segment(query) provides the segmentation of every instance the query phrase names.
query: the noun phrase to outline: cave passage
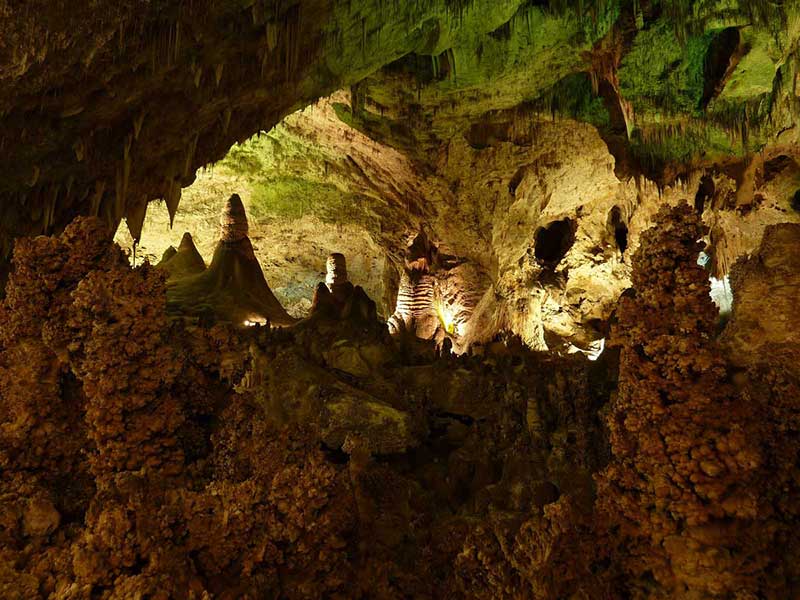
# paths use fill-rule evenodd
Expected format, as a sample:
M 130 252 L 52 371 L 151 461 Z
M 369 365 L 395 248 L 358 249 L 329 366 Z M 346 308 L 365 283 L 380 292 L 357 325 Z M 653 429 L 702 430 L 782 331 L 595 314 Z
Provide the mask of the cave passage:
M 713 179 L 710 175 L 704 175 L 701 180 L 698 190 L 695 196 L 694 203 L 695 210 L 701 215 L 705 210 L 709 201 L 713 198 L 715 191 L 715 185 Z
M 628 246 L 628 228 L 621 216 L 621 209 L 615 205 L 610 214 L 610 226 L 613 232 L 615 241 L 620 253 L 624 254 Z
M 543 263 L 552 267 L 557 266 L 570 250 L 575 240 L 576 223 L 570 219 L 565 219 L 553 222 L 546 226 L 539 229 L 535 235 L 535 255 L 537 259 Z

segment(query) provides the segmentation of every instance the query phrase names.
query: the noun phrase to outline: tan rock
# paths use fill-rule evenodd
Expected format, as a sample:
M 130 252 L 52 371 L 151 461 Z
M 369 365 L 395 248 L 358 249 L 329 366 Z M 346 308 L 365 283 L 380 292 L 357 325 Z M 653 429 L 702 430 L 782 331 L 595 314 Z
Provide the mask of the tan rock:
M 23 531 L 26 536 L 41 536 L 48 535 L 57 529 L 60 524 L 60 520 L 61 516 L 54 506 L 50 501 L 40 498 L 31 498 L 23 514 Z

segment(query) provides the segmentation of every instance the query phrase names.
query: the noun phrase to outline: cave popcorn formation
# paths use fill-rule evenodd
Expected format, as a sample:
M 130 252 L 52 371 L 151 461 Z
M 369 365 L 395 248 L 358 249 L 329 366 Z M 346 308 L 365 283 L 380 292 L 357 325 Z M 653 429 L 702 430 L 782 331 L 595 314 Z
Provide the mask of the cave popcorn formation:
M 800 598 L 800 383 L 797 299 L 800 288 L 800 107 L 794 87 L 800 64 L 800 4 L 793 1 L 557 0 L 315 0 L 128 3 L 0 2 L 0 510 L 0 599 L 216 598 L 518 600 L 783 600 Z

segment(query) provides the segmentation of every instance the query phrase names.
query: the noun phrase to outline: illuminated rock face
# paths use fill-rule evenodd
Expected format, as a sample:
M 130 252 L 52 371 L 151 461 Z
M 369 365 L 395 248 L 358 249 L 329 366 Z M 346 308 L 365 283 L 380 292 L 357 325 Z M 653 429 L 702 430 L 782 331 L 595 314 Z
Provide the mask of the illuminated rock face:
M 800 375 L 800 368 L 797 358 L 800 347 L 798 296 L 800 289 L 800 224 L 786 224 L 769 226 L 759 247 L 750 257 L 743 258 L 732 267 L 731 284 L 734 296 L 732 317 L 722 336 L 723 342 L 729 349 L 732 362 L 743 366 L 762 363 L 779 364 L 796 375 Z
M 328 256 L 326 263 L 326 284 L 332 293 L 335 289 L 349 282 L 348 278 L 346 260 L 345 256 L 340 253 L 334 253 Z
M 405 322 L 406 326 L 419 331 L 420 337 L 425 337 L 425 329 L 430 326 L 425 323 L 435 316 L 433 304 L 434 294 L 434 278 L 430 275 L 423 272 L 402 273 L 398 294 L 396 314 Z
M 597 129 L 575 121 L 533 119 L 538 143 L 534 146 L 523 137 L 505 136 L 474 149 L 462 135 L 438 142 L 432 155 L 440 158 L 424 169 L 414 169 L 414 151 L 401 151 L 343 122 L 340 117 L 350 101 L 350 94 L 343 92 L 289 118 L 275 131 L 232 152 L 231 158 L 185 193 L 184 209 L 194 220 L 178 220 L 182 228 L 198 226 L 198 246 L 209 257 L 216 241 L 216 218 L 210 225 L 203 219 L 220 189 L 229 190 L 238 180 L 243 187 L 241 197 L 252 211 L 249 226 L 255 254 L 276 295 L 295 317 L 306 317 L 329 251 L 347 252 L 349 275 L 376 300 L 380 314 L 392 316 L 392 327 L 410 320 L 416 302 L 418 335 L 426 338 L 456 331 L 460 348 L 492 340 L 500 331 L 520 335 L 531 348 L 564 352 L 596 346 L 607 333 L 605 324 L 621 292 L 630 285 L 630 259 L 660 206 L 691 202 L 708 228 L 709 275 L 722 279 L 737 258 L 756 249 L 766 225 L 800 219 L 790 205 L 798 166 L 788 157 L 761 160 L 754 168 L 753 204 L 738 206 L 735 175 L 722 168 L 691 171 L 684 179 L 661 189 L 646 179 L 628 180 L 615 174 L 616 161 Z M 299 191 L 288 188 L 283 210 L 300 210 L 300 217 L 274 212 L 259 190 L 285 180 L 304 182 Z M 233 156 L 255 156 L 262 169 L 256 177 L 235 171 Z M 427 231 L 428 243 L 441 249 L 429 257 L 413 244 L 419 229 Z M 151 209 L 142 239 L 147 244 L 149 231 L 167 230 Z M 481 117 L 477 119 L 489 128 L 495 118 Z

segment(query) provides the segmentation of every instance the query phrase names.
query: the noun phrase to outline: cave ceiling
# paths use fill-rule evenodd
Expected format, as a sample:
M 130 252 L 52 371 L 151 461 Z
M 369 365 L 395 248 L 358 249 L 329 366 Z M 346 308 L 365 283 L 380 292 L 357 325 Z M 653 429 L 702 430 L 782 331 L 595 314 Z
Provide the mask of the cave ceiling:
M 440 142 L 461 134 L 476 149 L 502 139 L 533 143 L 533 122 L 544 115 L 572 117 L 596 126 L 615 158 L 619 176 L 645 175 L 663 185 L 699 165 L 717 164 L 742 171 L 749 151 L 791 156 L 798 138 L 794 128 L 798 6 L 794 3 L 665 0 L 661 2 L 610 0 L 574 3 L 515 0 L 424 0 L 405 2 L 384 0 L 174 1 L 111 3 L 96 1 L 7 3 L 0 4 L 0 236 L 4 258 L 10 254 L 12 240 L 18 235 L 57 232 L 77 214 L 99 214 L 113 227 L 125 217 L 135 237 L 139 237 L 147 202 L 161 197 L 174 215 L 184 186 L 191 184 L 198 168 L 221 159 L 232 145 L 273 126 L 288 114 L 336 90 L 352 86 L 353 103 L 339 114 L 348 124 L 405 153 L 423 168 Z

